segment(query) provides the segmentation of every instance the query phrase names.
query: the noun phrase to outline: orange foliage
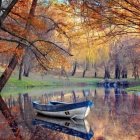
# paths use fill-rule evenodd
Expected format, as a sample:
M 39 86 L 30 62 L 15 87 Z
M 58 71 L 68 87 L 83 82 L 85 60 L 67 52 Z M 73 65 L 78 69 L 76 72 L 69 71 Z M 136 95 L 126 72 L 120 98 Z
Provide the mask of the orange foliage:
M 62 5 L 56 4 L 52 5 L 48 8 L 47 6 L 41 5 L 37 5 L 36 10 L 33 17 L 33 15 L 29 18 L 29 13 L 31 9 L 31 6 L 33 1 L 31 0 L 19 0 L 10 13 L 4 24 L 5 28 L 10 32 L 14 34 L 18 37 L 23 38 L 28 41 L 28 45 L 35 41 L 36 40 L 45 40 L 47 36 L 46 31 L 47 33 L 48 29 L 54 27 L 52 26 L 56 26 L 56 30 L 51 34 L 52 38 L 54 38 L 59 42 L 60 40 L 65 43 L 68 40 L 61 36 L 66 33 L 64 32 L 69 30 L 73 28 L 73 21 L 70 20 L 73 18 L 68 18 L 69 16 L 72 17 L 73 11 L 68 5 Z M 64 65 L 69 68 L 69 64 L 68 60 L 64 54 L 65 52 L 54 45 L 50 43 L 43 43 L 43 41 L 38 41 L 38 42 L 34 44 L 36 48 L 32 47 L 35 51 L 39 51 L 39 61 L 45 65 L 52 68 L 53 67 L 60 67 Z M 1 44 L 0 45 L 0 52 L 6 52 L 11 54 L 15 52 L 18 56 L 22 56 L 24 53 L 23 48 L 27 46 L 25 46 L 20 50 L 15 49 L 17 43 L 7 43 L 6 41 Z M 6 33 L 0 33 L 4 36 L 5 36 L 9 39 L 14 38 L 13 36 Z M 56 24 L 51 21 L 52 18 Z M 61 48 L 66 47 L 67 47 L 67 43 L 66 45 Z M 45 17 L 49 17 L 50 19 L 44 18 Z M 57 28 L 57 23 L 60 23 Z M 65 18 L 66 20 L 63 19 Z M 10 45 L 13 44 L 12 46 Z
M 0 43 L 0 53 L 4 53 L 11 54 L 14 52 L 15 52 L 15 48 L 16 44 L 12 43 L 12 45 L 10 42 L 2 41 Z

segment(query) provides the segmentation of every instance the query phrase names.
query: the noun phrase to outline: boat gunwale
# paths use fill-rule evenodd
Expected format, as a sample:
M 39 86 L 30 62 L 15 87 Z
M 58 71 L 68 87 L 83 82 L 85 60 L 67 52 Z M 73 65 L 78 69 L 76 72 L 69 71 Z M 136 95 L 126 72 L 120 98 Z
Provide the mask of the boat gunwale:
M 89 100 L 87 101 L 79 102 L 75 103 L 65 104 L 52 105 L 50 104 L 39 104 L 39 102 L 34 101 L 32 102 L 33 106 L 34 109 L 42 111 L 53 112 L 58 112 L 63 111 L 72 110 L 84 107 L 91 107 L 93 104 L 93 102 Z

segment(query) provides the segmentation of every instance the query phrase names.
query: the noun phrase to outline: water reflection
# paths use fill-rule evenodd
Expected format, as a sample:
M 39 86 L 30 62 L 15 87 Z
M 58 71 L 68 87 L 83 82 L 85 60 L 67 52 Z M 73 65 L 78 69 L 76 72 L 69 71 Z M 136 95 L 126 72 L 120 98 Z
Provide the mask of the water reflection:
M 81 137 L 81 130 L 85 130 L 84 125 L 76 124 L 72 122 L 67 122 L 64 120 L 59 121 L 55 119 L 45 119 L 35 118 L 36 116 L 32 108 L 31 100 L 39 100 L 43 103 L 48 103 L 49 101 L 53 101 L 57 100 L 58 101 L 77 102 L 90 99 L 94 101 L 94 106 L 92 109 L 90 114 L 87 119 L 91 127 L 91 130 L 94 130 L 94 137 L 91 138 L 91 140 L 97 140 L 101 139 L 110 140 L 139 140 L 140 136 L 140 96 L 137 94 L 129 94 L 122 88 L 116 88 L 112 89 L 108 88 L 102 89 L 104 88 L 99 88 L 95 90 L 87 89 L 89 90 L 72 90 L 68 92 L 63 91 L 59 91 L 50 93 L 46 93 L 46 91 L 40 95 L 35 95 L 25 94 L 21 94 L 17 97 L 13 97 L 11 96 L 2 100 L 2 98 L 0 99 L 1 103 L 1 111 L 4 104 L 6 104 L 8 109 L 15 117 L 16 114 L 16 121 L 14 118 L 11 124 L 7 122 L 7 126 L 4 130 L 0 131 L 0 139 L 7 139 L 6 134 L 7 132 L 11 134 L 11 131 L 15 137 L 17 136 L 15 132 L 20 132 L 24 140 L 31 140 L 29 139 L 38 140 L 48 139 L 51 140 L 74 140 L 72 139 L 79 140 Z M 1 121 L 2 122 L 6 119 L 8 120 L 2 111 L 1 117 Z M 52 132 L 50 123 L 53 123 L 56 127 Z M 34 120 L 36 124 L 40 125 L 33 125 L 31 120 Z M 71 125 L 72 125 L 77 129 L 71 130 Z M 12 129 L 9 131 L 8 124 Z M 89 133 L 91 137 L 91 132 L 89 128 Z M 1 123 L 0 126 L 1 129 L 3 124 Z M 58 127 L 58 125 L 63 125 L 64 126 Z M 17 125 L 13 125 L 14 123 L 15 121 Z M 16 126 L 14 130 L 12 126 Z M 45 129 L 44 126 L 48 126 Z M 71 131 L 74 135 L 72 136 Z M 88 134 L 87 132 L 83 134 Z M 58 130 L 55 129 L 58 128 Z
M 9 125 L 9 126 L 11 129 L 13 133 L 16 138 L 22 139 L 22 137 L 20 133 L 20 130 L 18 124 L 16 120 L 16 118 L 13 114 L 12 116 L 10 109 L 11 109 L 11 105 L 10 107 L 11 103 L 9 106 L 9 109 L 7 105 L 1 96 L 0 94 L 0 108 L 1 112 L 4 117 L 4 120 L 2 120 L 6 122 L 4 124 L 3 122 L 0 124 L 5 125 L 7 125 L 5 124 Z M 13 102 L 13 105 L 15 105 L 15 102 Z M 10 103 L 9 101 L 8 103 Z
M 33 125 L 37 125 L 57 131 L 70 135 L 82 138 L 86 140 L 90 140 L 93 136 L 93 132 L 90 127 L 87 121 L 88 120 L 76 120 L 64 119 L 52 118 L 40 116 L 36 116 L 34 120 L 32 121 Z

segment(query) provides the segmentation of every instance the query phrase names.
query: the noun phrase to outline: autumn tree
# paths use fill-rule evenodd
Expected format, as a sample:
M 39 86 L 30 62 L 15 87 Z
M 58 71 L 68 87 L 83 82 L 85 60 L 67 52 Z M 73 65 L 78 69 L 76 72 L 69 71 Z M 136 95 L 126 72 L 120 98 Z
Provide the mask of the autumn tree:
M 18 63 L 25 54 L 28 53 L 27 49 L 31 50 L 34 56 L 40 65 L 45 69 L 51 69 L 53 65 L 54 60 L 58 67 L 58 65 L 67 63 L 66 56 L 70 56 L 71 54 L 67 51 L 54 42 L 48 40 L 40 35 L 39 33 L 47 29 L 48 32 L 48 30 L 52 30 L 56 27 L 60 29 L 58 26 L 53 27 L 53 29 L 48 29 L 45 21 L 46 19 L 51 20 L 54 25 L 59 25 L 52 21 L 49 17 L 42 17 L 39 13 L 35 12 L 38 5 L 37 0 L 30 1 L 26 0 L 13 0 L 11 1 L 0 1 L 0 8 L 1 12 L 0 19 L 0 52 L 2 53 L 6 53 L 11 55 L 11 57 L 10 61 L 5 70 L 2 74 L 0 78 L 0 91 L 1 91 L 7 82 Z M 2 97 L 0 95 L 0 108 L 4 116 L 8 121 L 8 122 L 14 133 L 14 135 L 21 138 L 20 134 L 18 133 L 20 132 L 14 117 L 12 115 Z
M 12 43 L 13 47 L 12 48 L 14 53 L 16 53 L 9 64 L 9 65 L 4 73 L 1 77 L 1 89 L 3 88 L 12 73 L 13 70 L 16 66 L 22 55 L 26 54 L 26 52 L 27 48 L 32 51 L 33 54 L 40 65 L 45 69 L 52 69 L 53 64 L 54 60 L 59 66 L 62 61 L 63 61 L 67 62 L 66 57 L 63 56 L 63 54 L 67 55 L 71 55 L 67 51 L 54 42 L 46 39 L 42 34 L 40 36 L 40 34 L 43 30 L 43 33 L 48 32 L 57 28 L 58 30 L 58 27 L 60 31 L 60 28 L 57 23 L 50 18 L 46 16 L 42 16 L 39 11 L 42 9 L 37 8 L 38 11 L 35 15 L 35 10 L 37 5 L 37 1 L 33 1 L 31 5 L 31 1 L 24 1 L 20 0 L 15 6 L 7 17 L 6 20 L 1 28 L 2 32 L 1 31 L 1 36 L 5 36 L 5 38 L 1 37 L 1 40 L 5 41 L 4 42 L 4 43 L 9 41 L 15 43 Z M 48 20 L 52 22 L 54 26 L 50 29 L 47 28 L 46 20 Z M 16 44 L 18 44 L 17 46 L 16 48 Z
M 70 4 L 72 5 L 74 9 L 78 9 L 77 11 L 80 13 L 81 17 L 85 19 L 84 22 L 88 27 L 91 30 L 96 30 L 99 34 L 99 39 L 103 38 L 102 39 L 102 45 L 106 42 L 111 42 L 111 41 L 116 39 L 118 40 L 122 38 L 126 38 L 129 36 L 136 38 L 139 38 L 139 29 L 140 29 L 139 25 L 140 5 L 139 1 L 133 0 L 123 0 L 125 1 L 119 0 L 114 0 L 108 1 L 102 0 L 85 0 L 77 1 L 69 0 Z M 122 73 L 122 77 L 127 77 L 127 69 L 124 65 L 120 64 L 119 55 L 119 50 L 118 53 L 114 54 L 113 58 L 115 62 L 115 76 L 116 78 L 120 78 Z M 106 70 L 104 71 L 108 71 L 106 66 Z M 137 68 L 133 68 L 137 70 L 138 72 Z M 105 76 L 108 72 L 104 72 L 106 73 Z M 138 64 L 138 60 L 136 63 Z M 125 47 L 125 46 L 126 45 L 122 46 Z M 131 45 L 132 49 L 134 46 L 132 47 Z M 137 56 L 136 53 L 135 56 Z M 136 64 L 135 67 L 137 67 Z

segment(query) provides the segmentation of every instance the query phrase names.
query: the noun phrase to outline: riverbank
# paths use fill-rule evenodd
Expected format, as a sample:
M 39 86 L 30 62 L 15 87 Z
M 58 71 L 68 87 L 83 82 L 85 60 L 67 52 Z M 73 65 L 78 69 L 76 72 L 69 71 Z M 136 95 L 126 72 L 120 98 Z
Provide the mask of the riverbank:
M 102 79 L 96 78 L 98 79 L 92 78 L 85 78 L 73 77 L 69 77 L 69 79 L 65 78 L 61 78 L 52 76 L 49 76 L 49 75 L 42 78 L 42 77 L 35 75 L 37 76 L 32 76 L 28 78 L 27 77 L 23 77 L 23 79 L 21 81 L 17 79 L 17 77 L 15 75 L 11 77 L 6 85 L 2 91 L 1 95 L 2 94 L 4 96 L 12 95 L 16 95 L 20 93 L 29 93 L 33 92 L 42 93 L 42 90 L 47 92 L 51 91 L 55 91 L 56 88 L 56 92 L 59 89 L 61 91 L 66 89 L 67 90 L 69 89 L 70 90 L 74 88 L 75 90 L 78 89 L 82 88 L 82 89 L 86 88 L 85 89 L 90 86 L 90 88 L 96 88 L 97 84 L 97 82 L 101 80 Z
M 140 85 L 138 86 L 136 86 L 130 87 L 126 89 L 127 91 L 140 92 Z
M 32 74 L 30 77 L 23 77 L 22 80 L 18 80 L 16 73 L 15 75 L 12 75 L 8 82 L 7 81 L 6 87 L 19 88 L 29 88 L 36 87 L 53 86 L 86 86 L 90 85 L 95 86 L 103 86 L 106 81 L 107 80 L 103 80 L 105 79 L 99 78 L 90 78 L 72 77 L 67 78 L 65 77 L 61 77 L 49 75 L 41 76 Z M 114 83 L 118 84 L 119 83 L 120 85 L 125 84 L 129 86 L 127 89 L 130 90 L 139 90 L 140 92 L 140 80 L 130 79 L 122 79 L 118 80 L 110 79 L 106 82 L 113 85 L 114 85 Z
M 133 79 L 128 80 L 130 81 L 130 86 L 125 90 L 129 91 L 140 92 L 140 79 L 135 80 Z
M 40 86 L 38 87 L 49 86 L 65 86 L 82 85 L 80 86 L 85 85 L 95 85 L 102 79 L 98 78 L 82 78 L 76 77 L 62 78 L 51 76 L 50 75 L 48 76 L 43 77 L 43 78 L 39 76 L 23 77 L 22 80 L 18 80 L 16 76 L 12 76 L 9 80 L 6 85 L 6 87 L 28 87 L 28 88 L 32 87 L 36 87 Z
M 10 92 L 14 94 L 18 92 L 19 93 L 26 92 L 30 92 L 33 88 L 38 90 L 42 89 L 51 90 L 55 88 L 57 89 L 60 88 L 62 89 L 66 87 L 72 88 L 70 87 L 84 87 L 91 86 L 97 88 L 95 87 L 99 84 L 96 83 L 102 83 L 104 80 L 101 78 L 90 78 L 72 77 L 68 77 L 70 78 L 56 76 L 48 75 L 43 76 L 43 77 L 39 75 L 35 74 L 31 74 L 30 77 L 22 77 L 22 81 L 18 80 L 18 76 L 19 75 L 15 74 L 13 75 L 12 75 L 8 82 L 4 88 L 5 89 L 1 92 L 4 94 L 6 93 L 10 93 Z M 140 91 L 140 80 L 128 79 L 127 80 L 129 83 L 129 88 L 125 89 L 128 91 Z M 115 79 L 111 79 L 112 82 Z
M 113 79 L 109 79 L 107 80 L 102 80 L 97 83 L 98 86 L 113 87 L 118 87 L 119 86 L 127 88 L 126 89 L 126 91 L 134 91 L 139 92 L 140 90 L 140 79 L 137 80 L 133 79 L 118 79 L 120 80 Z

